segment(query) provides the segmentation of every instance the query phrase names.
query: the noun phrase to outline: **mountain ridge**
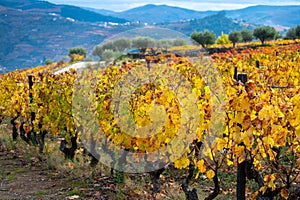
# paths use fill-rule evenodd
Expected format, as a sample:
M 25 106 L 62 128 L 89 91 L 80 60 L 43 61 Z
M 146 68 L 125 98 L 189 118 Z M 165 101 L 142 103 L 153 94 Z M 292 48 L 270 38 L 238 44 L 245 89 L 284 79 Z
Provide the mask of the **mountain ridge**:
M 128 21 L 128 20 L 123 19 L 111 16 L 107 16 L 94 12 L 79 7 L 67 5 L 57 5 L 46 1 L 30 0 L 23 0 L 19 1 L 13 0 L 1 0 L 0 5 L 7 7 L 14 8 L 19 10 L 33 12 L 42 14 L 49 13 L 54 13 L 67 18 L 67 17 L 71 18 L 75 20 L 87 22 L 109 22 L 124 23 Z
M 151 23 L 158 23 L 173 22 L 183 20 L 200 19 L 210 15 L 216 14 L 221 11 L 199 11 L 173 6 L 169 6 L 164 4 L 160 5 L 149 4 L 131 9 L 125 11 L 119 12 L 104 10 L 93 9 L 94 12 L 101 13 L 108 13 L 112 16 L 124 18 L 128 20 L 138 20 L 142 22 Z M 233 19 L 237 19 L 251 23 L 259 25 L 269 25 L 274 26 L 278 25 L 290 27 L 293 27 L 300 24 L 300 5 L 273 6 L 263 5 L 257 5 L 255 6 L 250 6 L 245 8 L 232 10 L 225 10 L 226 16 Z M 163 9 L 164 11 L 164 16 L 161 15 Z

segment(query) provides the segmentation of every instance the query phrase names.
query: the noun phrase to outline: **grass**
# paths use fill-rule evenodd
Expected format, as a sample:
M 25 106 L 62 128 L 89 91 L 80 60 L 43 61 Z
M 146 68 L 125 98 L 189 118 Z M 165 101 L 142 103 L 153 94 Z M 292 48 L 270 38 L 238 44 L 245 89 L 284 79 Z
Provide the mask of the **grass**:
M 46 194 L 47 194 L 47 193 L 43 191 L 38 191 L 40 192 L 36 192 L 34 195 L 38 196 L 42 196 Z
M 77 188 L 73 188 L 72 190 L 67 192 L 67 195 L 70 196 L 76 195 L 80 195 L 80 193 Z

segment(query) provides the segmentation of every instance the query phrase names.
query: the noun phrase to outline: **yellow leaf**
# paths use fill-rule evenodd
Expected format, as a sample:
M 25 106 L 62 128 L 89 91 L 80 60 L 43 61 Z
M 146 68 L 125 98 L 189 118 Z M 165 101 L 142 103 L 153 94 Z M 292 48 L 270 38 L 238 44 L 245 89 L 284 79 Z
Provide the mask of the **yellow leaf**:
M 270 105 L 269 106 L 265 106 L 260 110 L 258 114 L 258 118 L 261 120 L 265 120 L 269 121 L 271 119 L 275 119 L 273 118 L 277 117 L 274 111 L 274 107 Z
M 244 146 L 235 146 L 233 150 L 233 152 L 236 156 L 238 158 L 238 162 L 240 163 L 244 161 L 245 159 L 245 155 Z
M 215 177 L 215 172 L 212 170 L 208 170 L 206 173 L 207 178 L 212 179 L 213 179 L 214 175 Z
M 275 114 L 280 118 L 282 118 L 286 116 L 283 114 L 278 106 L 276 106 L 274 107 L 275 111 Z
M 259 195 L 259 191 L 255 191 L 257 192 L 253 193 L 249 200 L 256 200 L 258 195 Z
M 259 191 L 263 194 L 266 192 L 267 188 L 268 187 L 264 186 L 260 188 Z
M 263 140 L 264 144 L 267 144 L 271 146 L 272 147 L 273 147 L 275 143 L 273 138 L 271 138 L 273 137 L 269 135 L 263 138 Z
M 271 149 L 269 149 L 268 152 L 269 157 L 270 161 L 274 161 L 276 156 L 276 153 Z
M 227 161 L 227 165 L 229 166 L 233 165 L 233 161 L 230 159 L 226 159 Z
M 235 121 L 240 124 L 242 124 L 245 116 L 246 114 L 243 112 L 237 112 L 236 116 L 235 117 Z
M 253 109 L 250 116 L 251 120 L 251 121 L 255 120 L 257 117 L 255 109 L 254 111 Z
M 206 147 L 203 152 L 204 155 L 210 158 L 210 160 L 213 160 L 213 155 L 211 149 L 208 147 Z
M 217 141 L 217 149 L 218 151 L 222 150 L 227 147 L 228 142 L 228 138 L 218 138 Z
M 204 173 L 206 170 L 206 166 L 204 164 L 204 160 L 202 159 L 198 161 L 197 164 L 198 171 L 201 173 Z
M 189 159 L 185 158 L 183 158 L 176 160 L 174 163 L 175 167 L 179 169 L 181 169 L 186 168 L 189 164 L 190 163 Z
M 285 199 L 288 199 L 289 198 L 289 194 L 286 188 L 281 189 L 281 193 L 280 191 L 281 196 Z
M 276 188 L 276 186 L 274 182 L 276 179 L 276 178 L 275 174 L 270 174 L 272 175 L 267 175 L 264 177 L 264 181 L 266 182 L 267 187 L 272 189 L 273 192 Z

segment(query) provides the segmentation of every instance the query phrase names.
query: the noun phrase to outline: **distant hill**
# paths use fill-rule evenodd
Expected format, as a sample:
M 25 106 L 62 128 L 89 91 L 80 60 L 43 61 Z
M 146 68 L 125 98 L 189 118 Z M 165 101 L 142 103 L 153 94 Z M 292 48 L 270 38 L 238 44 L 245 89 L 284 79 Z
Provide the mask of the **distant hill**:
M 98 9 L 86 7 L 81 7 L 83 8 L 90 11 L 104 15 L 109 16 L 117 16 L 117 12 L 111 11 L 112 10 L 102 9 Z
M 76 23 L 61 17 L 51 16 L 52 15 L 32 13 L 27 11 L 19 11 L 15 9 L 0 6 L 0 36 L 1 40 L 0 51 L 0 65 L 6 67 L 8 71 L 17 68 L 23 68 L 43 64 L 46 59 L 61 60 L 63 55 L 68 55 L 68 48 L 76 46 L 81 46 L 87 48 L 92 48 L 93 44 L 100 43 L 108 33 L 97 31 L 98 27 L 94 27 L 81 23 Z
M 0 5 L 7 7 L 23 10 L 21 11 L 27 11 L 33 13 L 39 13 L 43 14 L 48 13 L 54 13 L 66 18 L 71 18 L 75 20 L 86 22 L 105 22 L 124 23 L 129 20 L 122 19 L 117 17 L 107 16 L 84 9 L 79 7 L 66 5 L 58 5 L 50 3 L 46 1 L 30 0 L 1 0 Z
M 195 19 L 199 19 L 216 13 L 218 12 L 212 11 L 200 12 L 183 8 L 165 5 L 159 5 L 149 4 L 147 5 L 131 9 L 126 11 L 120 12 L 112 12 L 108 13 L 107 10 L 92 10 L 94 11 L 102 14 L 106 13 L 112 16 L 123 18 L 132 21 L 139 21 L 145 23 L 157 23 L 170 22 L 174 22 L 182 20 Z
M 249 23 L 258 24 L 270 25 L 273 26 L 278 25 L 291 27 L 295 27 L 295 26 L 300 24 L 300 6 L 254 6 L 238 10 L 226 11 L 226 15 L 234 19 L 244 20 L 245 21 Z
M 158 26 L 178 31 L 183 33 L 187 35 L 191 35 L 192 32 L 196 31 L 201 32 L 207 29 L 208 30 L 213 32 L 218 36 L 222 34 L 222 32 L 227 34 L 233 31 L 238 30 L 246 29 L 250 29 L 254 28 L 248 25 L 248 26 L 237 21 L 235 21 L 227 17 L 226 16 L 224 11 L 223 11 L 214 15 L 208 16 L 204 18 L 200 19 L 190 20 L 192 21 L 186 21 L 179 23 L 164 23 L 158 24 Z
M 201 19 L 208 16 L 218 13 L 217 11 L 198 11 L 186 9 L 183 8 L 164 5 L 154 5 L 150 4 L 121 12 L 117 12 L 102 10 L 93 9 L 94 12 L 96 12 L 117 17 L 124 18 L 131 21 L 138 21 L 149 23 L 157 23 L 174 22 L 182 20 L 195 19 Z M 235 19 L 242 20 L 246 22 L 251 24 L 276 26 L 277 25 L 283 26 L 294 27 L 300 23 L 300 6 L 263 6 L 259 5 L 242 9 L 234 10 L 225 10 L 226 16 Z
M 97 23 L 85 22 L 89 20 L 89 13 L 93 12 L 71 6 L 65 6 L 31 0 L 22 0 L 18 1 L 8 0 L 0 0 L 0 67 L 6 67 L 7 70 L 10 71 L 16 68 L 26 68 L 38 65 L 44 64 L 46 59 L 59 60 L 68 55 L 68 48 L 80 46 L 86 48 L 90 53 L 94 46 L 100 43 L 109 36 L 127 30 L 131 27 L 125 27 L 121 26 L 108 28 L 100 27 Z M 73 10 L 82 11 L 82 15 L 74 16 L 66 14 Z M 102 19 L 108 22 L 112 19 L 118 18 L 106 17 Z M 93 13 L 98 16 L 103 16 L 96 13 Z

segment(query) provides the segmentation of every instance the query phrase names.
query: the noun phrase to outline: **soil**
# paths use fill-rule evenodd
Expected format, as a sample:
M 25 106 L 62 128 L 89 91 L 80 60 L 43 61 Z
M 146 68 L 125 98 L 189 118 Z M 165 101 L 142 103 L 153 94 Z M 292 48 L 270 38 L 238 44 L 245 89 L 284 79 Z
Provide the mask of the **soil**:
M 104 173 L 96 170 L 92 173 L 77 172 L 76 176 L 72 172 L 62 171 L 48 166 L 47 161 L 41 157 L 34 157 L 19 149 L 10 150 L 1 148 L 1 140 L 0 143 L 0 200 L 13 199 L 24 200 L 28 199 L 33 200 L 55 200 L 92 199 L 108 200 L 117 199 L 138 199 L 140 200 L 145 199 L 149 200 L 154 199 L 174 199 L 166 197 L 165 190 L 154 195 L 151 192 L 151 185 L 148 181 L 144 182 L 148 176 L 144 175 L 136 177 L 127 177 L 127 181 L 131 181 L 131 186 L 125 185 L 129 183 L 115 183 L 115 178 Z M 170 182 L 170 186 L 174 188 L 174 183 Z
M 40 200 L 55 199 L 109 199 L 110 193 L 116 192 L 111 187 L 109 177 L 101 177 L 102 180 L 93 181 L 83 180 L 79 177 L 77 179 L 66 174 L 62 174 L 55 169 L 49 169 L 45 163 L 40 158 L 26 158 L 16 151 L 0 151 L 0 199 L 36 199 Z

